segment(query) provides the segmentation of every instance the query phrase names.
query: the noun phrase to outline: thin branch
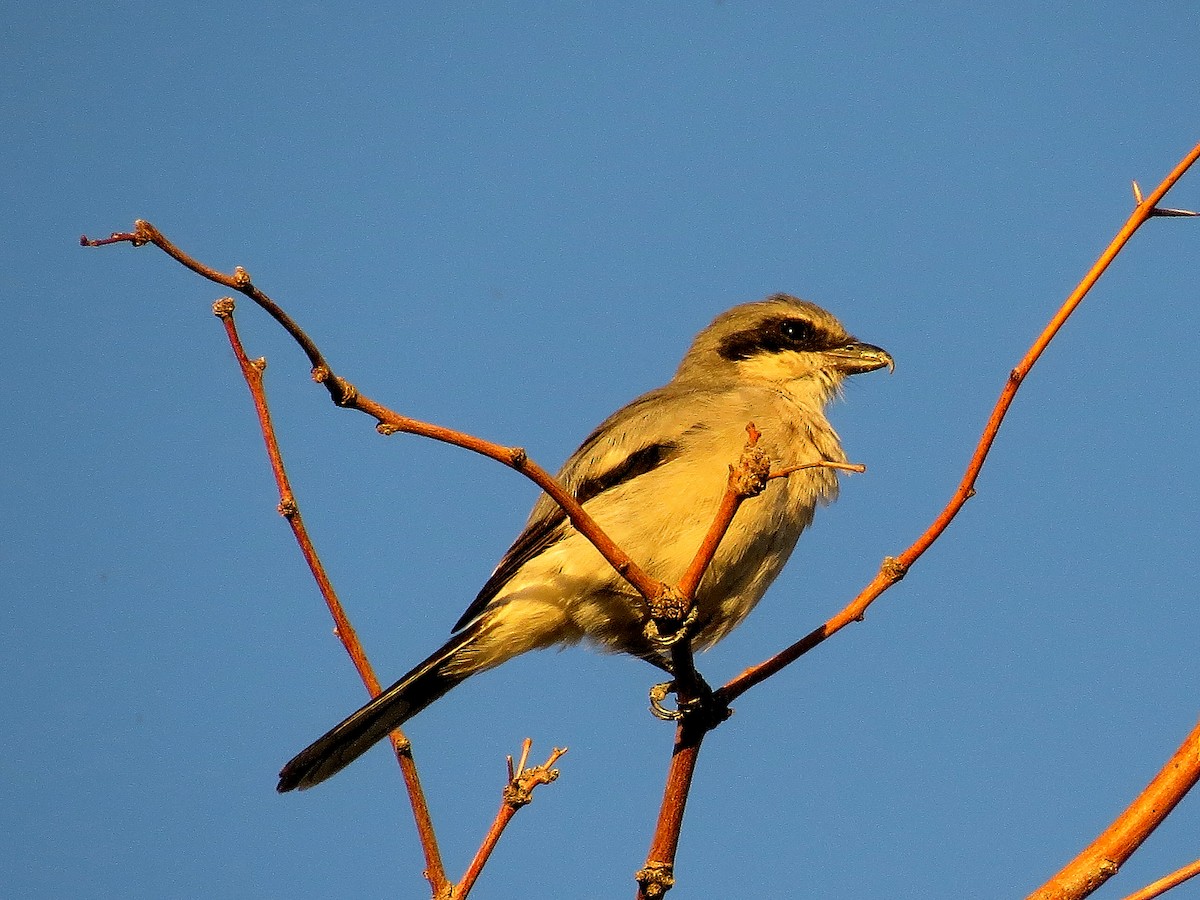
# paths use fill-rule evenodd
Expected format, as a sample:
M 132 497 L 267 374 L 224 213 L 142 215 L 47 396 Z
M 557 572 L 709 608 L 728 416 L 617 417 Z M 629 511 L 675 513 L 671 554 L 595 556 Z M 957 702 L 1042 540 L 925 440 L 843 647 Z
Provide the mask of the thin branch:
M 677 724 L 672 756 L 657 822 L 645 866 L 635 874 L 639 900 L 658 900 L 674 885 L 674 866 L 684 814 L 702 742 L 709 729 L 692 726 L 690 717 L 684 717 Z
M 469 894 L 504 831 L 518 810 L 533 801 L 533 789 L 542 784 L 549 784 L 558 778 L 560 772 L 553 767 L 560 757 L 567 752 L 567 748 L 554 748 L 544 765 L 529 768 L 525 766 L 532 744 L 531 739 L 525 738 L 520 759 L 514 770 L 512 756 L 508 757 L 508 782 L 504 790 L 500 807 L 489 831 L 462 878 L 451 894 L 452 900 L 461 900 Z
M 1028 900 L 1076 900 L 1087 896 L 1103 884 L 1160 824 L 1189 790 L 1200 780 L 1200 724 L 1196 725 L 1170 759 L 1144 790 L 1123 813 L 1074 859 L 1035 892 L 1029 895 Z
M 898 556 L 885 559 L 874 579 L 838 614 L 772 658 L 741 673 L 716 692 L 726 702 L 730 702 L 752 687 L 779 671 L 851 623 L 862 619 L 867 608 L 890 587 L 903 578 L 910 568 L 942 534 L 964 505 L 975 493 L 975 481 L 990 451 L 999 429 L 1023 381 L 1066 321 L 1131 237 L 1148 219 L 1163 214 L 1157 204 L 1200 156 L 1200 147 L 1198 143 L 1150 195 L 1140 200 L 1126 222 L 1079 284 L 1064 302 L 1011 373 L 995 405 L 958 487 L 943 510 L 913 544 Z
M 665 588 L 651 603 L 651 620 L 647 627 L 656 638 L 669 643 L 674 690 L 679 704 L 680 716 L 687 706 L 710 692 L 695 666 L 689 631 L 693 618 L 692 613 L 697 590 L 743 501 L 762 492 L 767 485 L 770 461 L 766 454 L 756 447 L 761 434 L 751 421 L 746 427 L 747 441 L 738 462 L 730 465 L 726 489 L 713 520 L 692 561 L 677 585 Z M 659 705 L 655 701 L 652 705 L 656 715 L 661 714 Z M 723 715 L 711 721 L 709 728 L 723 720 Z
M 324 366 L 325 362 L 318 348 L 286 313 L 265 294 L 254 286 L 247 271 L 237 266 L 231 276 L 201 263 L 182 251 L 149 222 L 136 219 L 133 232 L 115 232 L 109 238 L 94 240 L 84 235 L 80 238 L 81 246 L 94 247 L 126 242 L 138 247 L 149 243 L 158 247 L 182 265 L 205 278 L 246 295 L 276 319 L 297 342 L 308 357 L 313 368 Z
M 756 446 L 761 434 L 752 421 L 746 427 L 748 438 L 737 464 L 730 465 L 727 486 L 712 523 L 691 563 L 675 588 L 685 604 L 681 614 L 686 615 L 694 602 L 696 592 L 742 503 L 761 494 L 770 480 L 785 478 L 799 471 L 814 468 L 828 468 L 859 473 L 866 471 L 866 467 L 860 464 L 836 462 L 822 459 L 772 471 L 770 458 Z
M 348 618 L 307 531 L 285 469 L 265 394 L 263 374 L 266 367 L 265 359 L 250 360 L 244 350 L 233 316 L 235 301 L 229 296 L 214 303 L 213 311 L 221 320 L 234 354 L 251 394 L 280 497 L 279 511 L 286 518 L 335 623 L 335 632 L 345 648 L 372 698 L 380 693 L 381 686 L 352 625 Z M 436 896 L 445 891 L 448 884 L 429 810 L 408 739 L 398 728 L 390 737 L 403 776 L 425 860 L 425 873 Z
M 1200 858 L 1191 863 L 1127 896 L 1122 900 L 1152 900 L 1181 884 L 1200 874 Z
M 766 488 L 770 467 L 770 458 L 756 446 L 761 435 L 752 421 L 747 426 L 747 442 L 738 463 L 730 466 L 727 487 L 716 515 L 690 566 L 678 584 L 678 588 L 689 600 L 694 599 L 695 593 L 717 550 L 743 501 L 762 492 Z
M 312 339 L 269 297 L 255 286 L 246 270 L 239 265 L 230 276 L 201 263 L 181 250 L 148 221 L 138 219 L 132 232 L 118 232 L 105 239 L 90 239 L 85 235 L 79 239 L 83 246 L 94 247 L 127 242 L 136 247 L 152 244 L 192 271 L 214 282 L 238 291 L 253 300 L 279 323 L 300 346 L 312 365 L 312 378 L 325 386 L 336 405 L 361 411 L 377 419 L 380 434 L 410 433 L 455 445 L 495 460 L 526 476 L 552 497 L 564 511 L 574 527 L 590 541 L 613 567 L 647 601 L 648 609 L 667 587 L 651 577 L 614 543 L 553 476 L 530 459 L 522 448 L 507 447 L 454 430 L 401 415 L 360 394 L 353 384 L 335 374 Z

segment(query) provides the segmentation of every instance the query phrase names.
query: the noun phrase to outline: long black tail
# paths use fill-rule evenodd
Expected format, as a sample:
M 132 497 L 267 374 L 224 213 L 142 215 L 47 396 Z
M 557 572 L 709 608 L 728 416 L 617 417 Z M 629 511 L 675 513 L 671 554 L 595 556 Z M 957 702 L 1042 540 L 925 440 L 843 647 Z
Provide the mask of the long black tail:
M 298 788 L 307 789 L 329 778 L 351 763 L 392 731 L 442 696 L 474 672 L 469 670 L 447 673 L 447 663 L 464 648 L 477 639 L 482 629 L 482 622 L 477 621 L 454 637 L 426 660 L 293 758 L 281 769 L 277 790 L 282 793 Z

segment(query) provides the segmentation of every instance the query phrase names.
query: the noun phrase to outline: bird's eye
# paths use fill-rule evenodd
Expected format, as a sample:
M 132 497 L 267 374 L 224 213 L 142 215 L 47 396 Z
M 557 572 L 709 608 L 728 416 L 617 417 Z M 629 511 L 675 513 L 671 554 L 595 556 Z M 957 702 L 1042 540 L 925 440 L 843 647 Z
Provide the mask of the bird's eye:
M 804 349 L 814 342 L 814 330 L 812 325 L 806 321 L 795 319 L 788 319 L 780 323 L 780 331 L 788 346 L 797 349 Z
M 720 340 L 717 351 L 720 356 L 731 361 L 747 360 L 759 354 L 776 354 L 784 351 L 808 352 L 821 350 L 827 339 L 825 334 L 812 322 L 805 318 L 792 316 L 768 319 L 744 330 L 727 335 Z

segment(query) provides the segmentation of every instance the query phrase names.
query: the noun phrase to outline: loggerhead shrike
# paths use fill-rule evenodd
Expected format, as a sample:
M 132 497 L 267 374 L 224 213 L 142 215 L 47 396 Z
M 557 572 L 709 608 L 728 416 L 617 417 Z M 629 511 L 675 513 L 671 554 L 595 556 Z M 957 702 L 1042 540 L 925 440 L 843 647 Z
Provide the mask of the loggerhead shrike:
M 742 455 L 749 421 L 762 433 L 757 446 L 769 456 L 773 471 L 819 461 L 845 462 L 846 457 L 823 409 L 847 376 L 894 365 L 891 356 L 881 348 L 855 340 L 831 314 L 806 301 L 780 294 L 726 311 L 698 334 L 670 383 L 631 402 L 601 423 L 566 462 L 557 477 L 607 534 L 654 578 L 675 585 L 687 569 L 713 520 L 726 488 L 729 466 Z M 287 763 L 280 773 L 279 792 L 310 787 L 331 777 L 400 725 L 469 677 L 531 650 L 587 640 L 603 649 L 634 654 L 670 671 L 669 652 L 647 638 L 647 606 L 545 494 L 535 504 L 526 526 L 457 624 L 449 641 L 410 672 Z M 744 619 L 780 572 L 818 504 L 832 502 L 838 491 L 837 475 L 831 468 L 813 467 L 770 481 L 764 492 L 742 504 L 697 591 L 691 628 L 693 649 L 711 647 Z

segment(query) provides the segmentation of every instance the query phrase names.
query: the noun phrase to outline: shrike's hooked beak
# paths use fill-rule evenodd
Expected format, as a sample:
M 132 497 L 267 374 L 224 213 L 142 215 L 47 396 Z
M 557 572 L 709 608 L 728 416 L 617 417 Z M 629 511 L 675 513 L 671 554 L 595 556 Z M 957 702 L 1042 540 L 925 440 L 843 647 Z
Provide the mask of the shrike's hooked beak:
M 831 358 L 838 369 L 847 375 L 869 372 L 886 366 L 891 373 L 895 368 L 894 360 L 888 352 L 877 346 L 855 341 L 844 346 L 826 351 L 825 355 Z

